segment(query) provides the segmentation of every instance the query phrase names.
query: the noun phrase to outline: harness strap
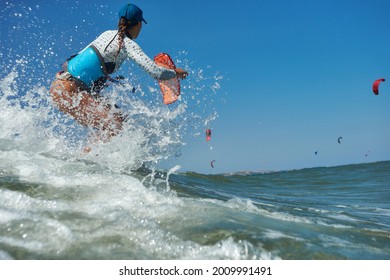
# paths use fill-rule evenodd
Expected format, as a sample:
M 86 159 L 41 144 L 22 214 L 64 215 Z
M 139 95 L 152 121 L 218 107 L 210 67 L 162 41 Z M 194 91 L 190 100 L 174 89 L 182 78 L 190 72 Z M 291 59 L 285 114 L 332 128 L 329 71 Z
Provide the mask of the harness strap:
M 92 89 L 92 88 L 87 86 L 84 82 L 76 78 L 69 73 L 70 72 L 64 71 L 62 71 L 64 70 L 57 72 L 55 76 L 56 76 L 56 79 L 66 81 L 73 81 L 80 90 L 89 92 L 90 94 Z
M 103 58 L 101 54 L 97 48 L 92 44 L 89 46 L 94 50 L 97 55 L 101 65 L 103 72 L 107 79 L 108 77 L 109 79 L 109 74 L 106 68 L 106 66 Z

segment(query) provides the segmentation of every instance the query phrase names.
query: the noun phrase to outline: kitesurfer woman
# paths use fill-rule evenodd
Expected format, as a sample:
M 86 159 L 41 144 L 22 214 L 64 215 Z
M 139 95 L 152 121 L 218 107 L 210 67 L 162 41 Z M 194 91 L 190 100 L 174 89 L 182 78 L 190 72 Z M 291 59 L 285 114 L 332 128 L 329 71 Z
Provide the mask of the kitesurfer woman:
M 112 30 L 106 31 L 99 36 L 82 51 L 65 62 L 62 70 L 56 74 L 56 78 L 50 88 L 52 98 L 57 107 L 63 112 L 71 116 L 82 125 L 95 128 L 97 132 L 99 141 L 107 141 L 119 133 L 122 128 L 122 124 L 126 117 L 122 113 L 117 106 L 112 105 L 99 94 L 108 81 L 112 80 L 109 75 L 117 71 L 126 59 L 131 59 L 154 78 L 161 80 L 167 80 L 176 76 L 183 79 L 188 75 L 187 71 L 179 68 L 171 70 L 156 65 L 154 61 L 150 59 L 134 41 L 139 36 L 142 26 L 142 22 L 146 23 L 141 9 L 132 3 L 120 8 L 119 15 L 118 30 Z

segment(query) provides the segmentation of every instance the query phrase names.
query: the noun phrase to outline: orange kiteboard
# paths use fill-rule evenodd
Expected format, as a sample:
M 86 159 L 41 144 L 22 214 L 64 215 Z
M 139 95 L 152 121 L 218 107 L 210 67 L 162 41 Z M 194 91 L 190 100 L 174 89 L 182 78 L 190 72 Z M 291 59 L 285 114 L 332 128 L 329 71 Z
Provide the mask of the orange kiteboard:
M 164 104 L 171 104 L 177 101 L 178 97 L 180 94 L 180 82 L 178 78 L 174 76 L 174 78 L 167 80 L 158 80 L 158 81 L 163 97 Z M 173 61 L 169 55 L 165 53 L 160 53 L 154 57 L 154 60 L 157 65 L 170 69 L 175 69 L 176 67 Z

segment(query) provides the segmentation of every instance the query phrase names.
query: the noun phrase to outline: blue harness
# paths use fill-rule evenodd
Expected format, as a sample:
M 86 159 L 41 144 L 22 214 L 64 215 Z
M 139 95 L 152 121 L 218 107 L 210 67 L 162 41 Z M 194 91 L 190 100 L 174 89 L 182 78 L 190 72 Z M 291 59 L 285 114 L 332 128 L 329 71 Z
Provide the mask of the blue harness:
M 108 78 L 108 74 L 106 70 L 104 62 L 98 50 L 92 45 L 68 61 L 67 70 L 73 77 L 78 79 L 82 81 L 86 86 L 92 87 L 96 81 L 102 78 Z
M 63 65 L 63 71 L 71 73 L 72 78 L 80 84 L 80 87 L 84 88 L 90 92 L 100 92 L 101 89 L 107 86 L 106 81 L 108 80 L 111 82 L 120 84 L 119 80 L 123 79 L 123 77 L 119 76 L 115 78 L 111 78 L 109 74 L 113 73 L 115 68 L 115 63 L 111 62 L 105 63 L 103 58 L 98 49 L 94 45 L 90 45 L 90 46 L 80 53 L 76 55 L 72 55 Z

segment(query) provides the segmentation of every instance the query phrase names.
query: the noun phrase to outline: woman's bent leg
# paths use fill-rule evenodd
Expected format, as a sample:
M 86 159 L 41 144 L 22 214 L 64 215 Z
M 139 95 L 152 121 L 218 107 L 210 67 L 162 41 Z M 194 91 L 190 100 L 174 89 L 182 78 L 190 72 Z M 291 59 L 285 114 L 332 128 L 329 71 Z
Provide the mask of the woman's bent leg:
M 94 96 L 85 91 L 80 91 L 75 82 L 68 80 L 61 80 L 57 79 L 51 84 L 50 92 L 54 102 L 61 111 L 73 117 L 76 121 L 85 126 L 92 127 L 99 130 L 99 132 L 104 142 L 108 141 L 122 130 L 124 118 L 121 112 L 102 98 Z

